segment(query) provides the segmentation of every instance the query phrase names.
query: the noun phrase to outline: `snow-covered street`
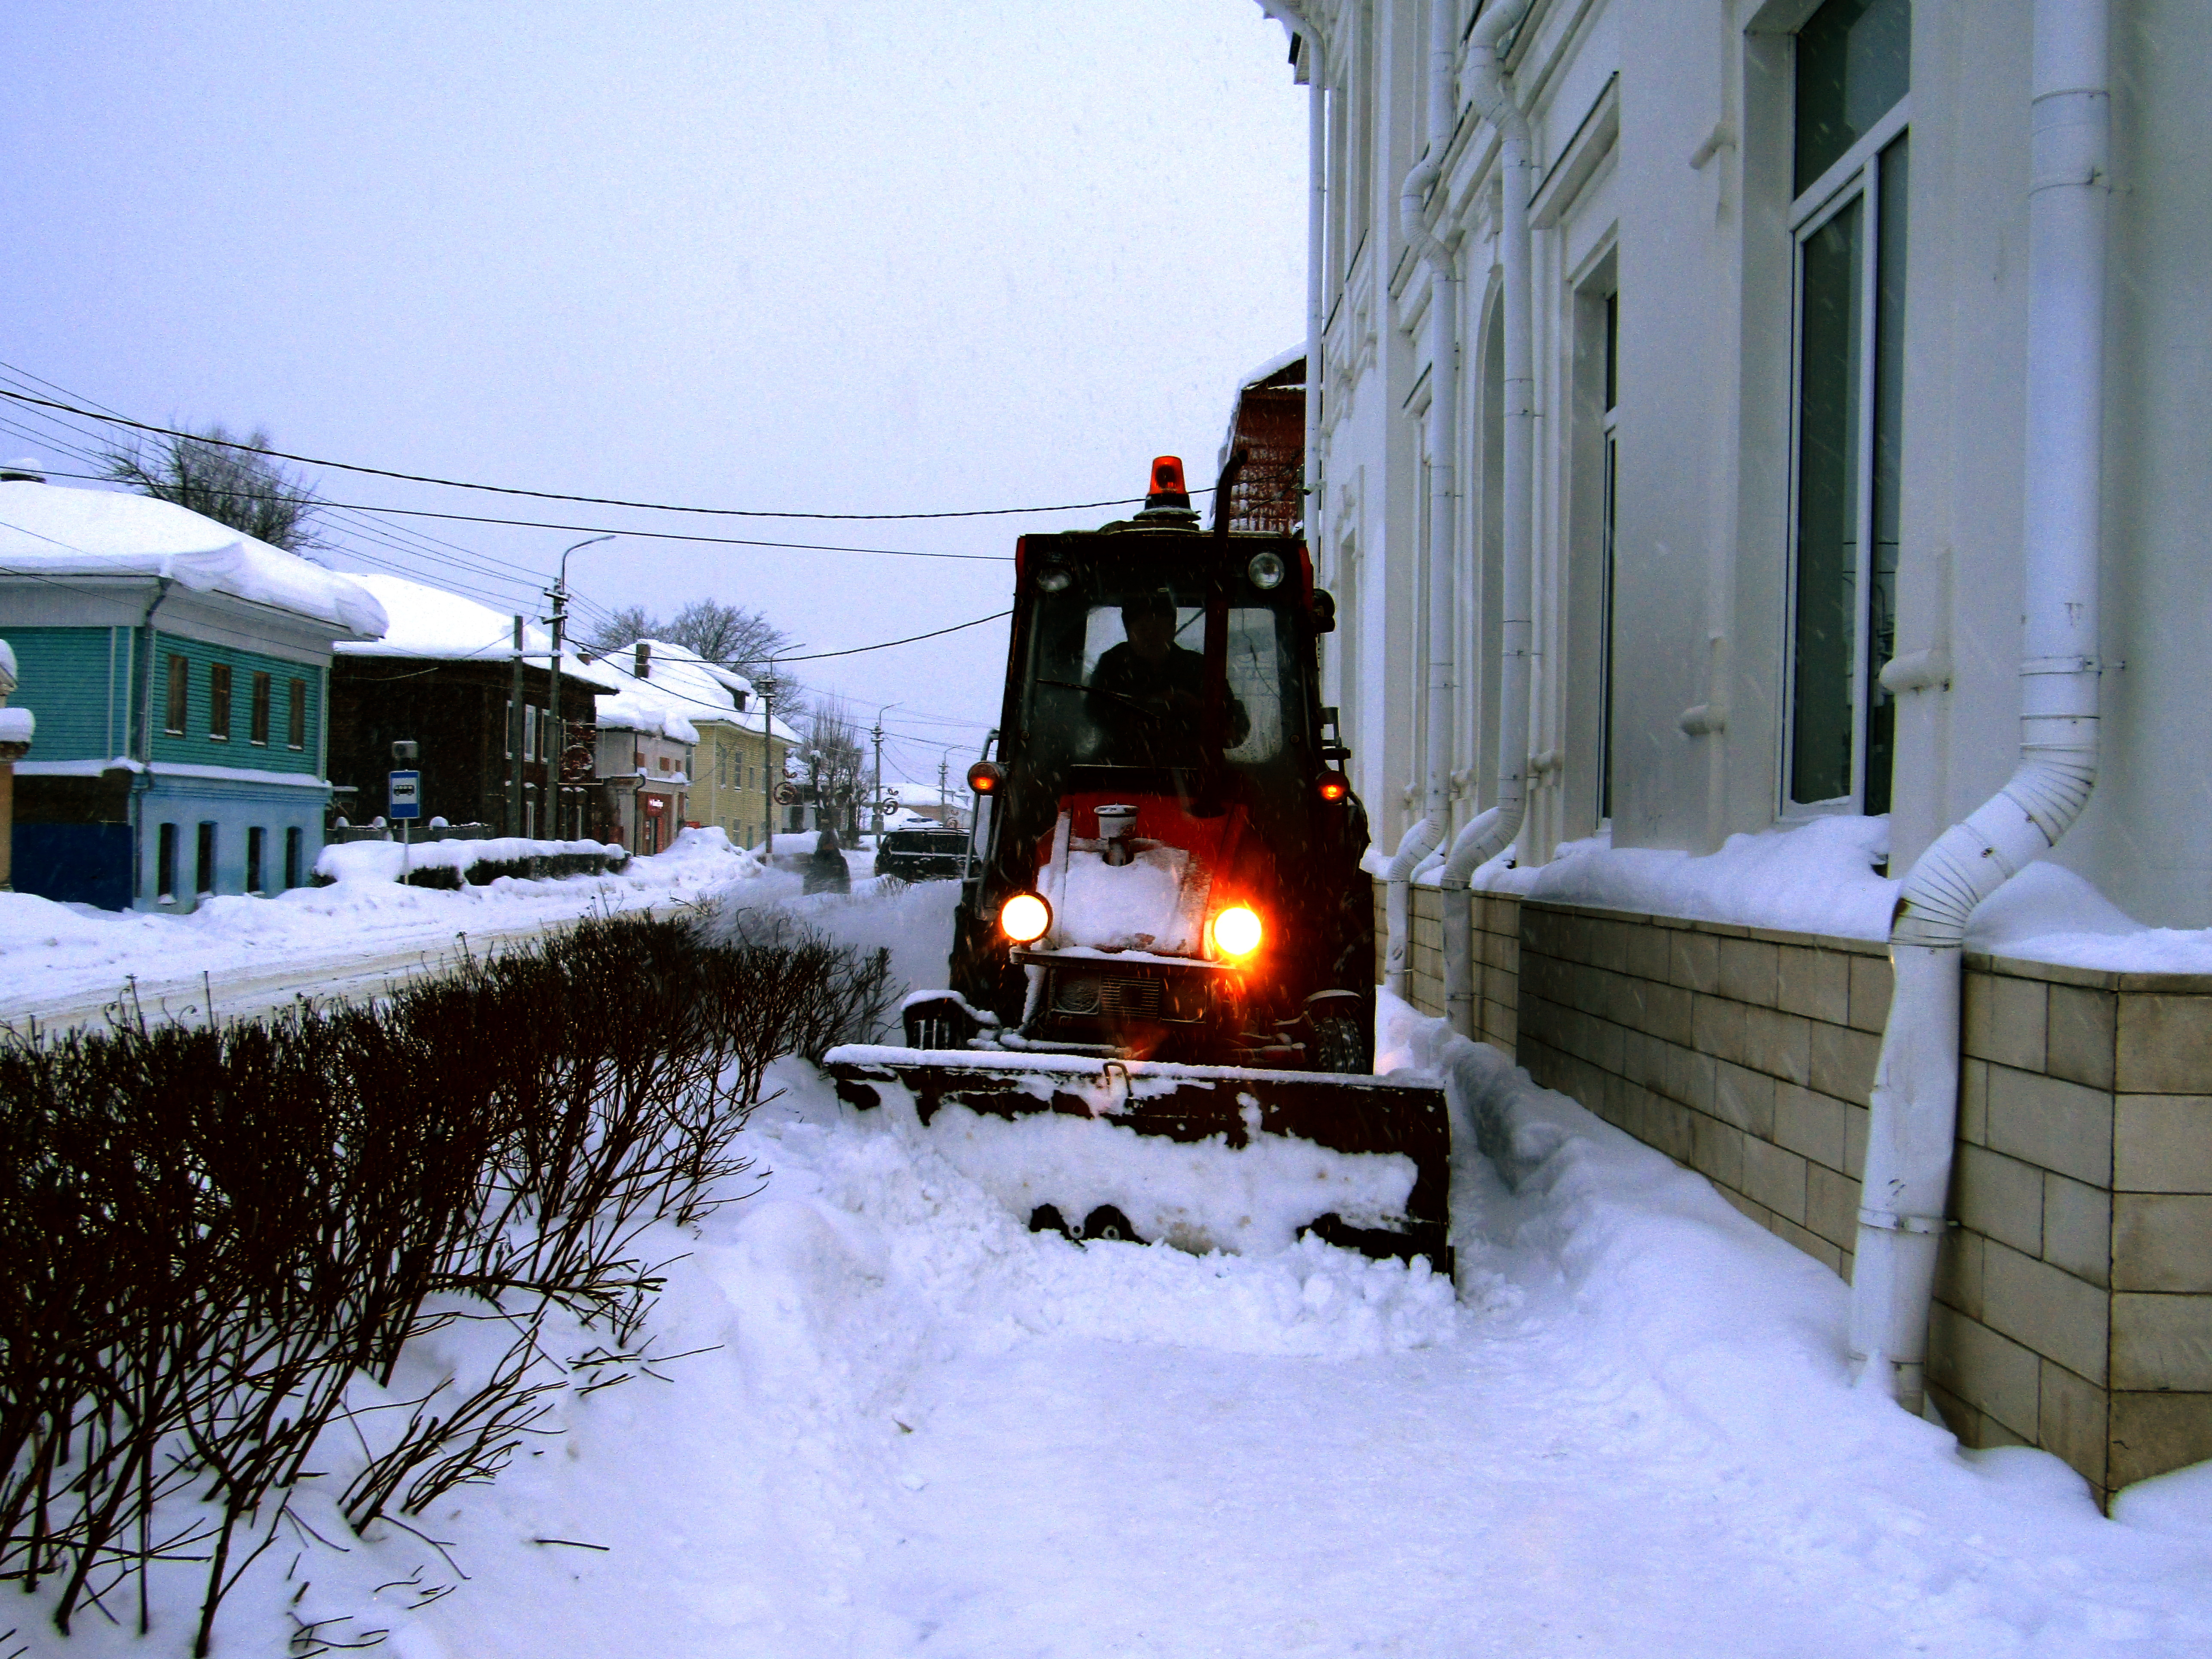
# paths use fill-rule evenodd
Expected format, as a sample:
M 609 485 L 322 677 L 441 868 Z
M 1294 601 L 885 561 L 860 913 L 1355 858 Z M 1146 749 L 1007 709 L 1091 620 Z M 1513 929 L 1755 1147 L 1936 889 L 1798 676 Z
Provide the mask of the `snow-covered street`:
M 1455 1100 L 1460 1285 L 1306 1242 L 1274 1257 L 1235 1258 L 1032 1234 L 936 1153 L 909 1115 L 851 1110 L 801 1061 L 744 1138 L 765 1186 L 689 1234 L 663 1224 L 646 1248 L 671 1263 L 650 1345 L 671 1360 L 617 1387 L 559 1395 L 558 1436 L 534 1443 L 493 1486 L 454 1492 L 416 1535 L 393 1528 L 342 1554 L 303 1534 L 266 1558 L 225 1612 L 226 1652 L 276 1651 L 293 1613 L 338 1639 L 383 1630 L 398 1656 L 1069 1655 L 2187 1655 L 2212 1648 L 2212 1510 L 2191 1472 L 2124 1496 L 2108 1521 L 2055 1457 L 2023 1449 L 1961 1455 L 1948 1434 L 1844 1382 L 1843 1285 L 1728 1206 L 1706 1182 L 1401 1007 L 1385 1014 L 1388 1064 L 1447 1073 Z M 861 943 L 895 943 L 903 971 L 926 971 L 952 890 L 943 884 L 798 907 Z M 148 1652 L 131 1638 L 83 1625 L 71 1644 L 24 1620 L 33 1653 Z M 483 1326 L 425 1338 L 414 1372 L 468 1365 Z M 307 1504 L 295 1506 L 325 1540 L 348 1537 Z

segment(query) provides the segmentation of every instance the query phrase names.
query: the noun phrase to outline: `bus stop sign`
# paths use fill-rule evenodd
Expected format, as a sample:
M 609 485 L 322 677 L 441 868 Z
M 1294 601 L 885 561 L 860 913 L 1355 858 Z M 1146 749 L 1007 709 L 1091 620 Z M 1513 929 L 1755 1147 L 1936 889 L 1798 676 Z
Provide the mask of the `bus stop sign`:
M 388 775 L 388 817 L 394 820 L 416 820 L 421 817 L 419 770 L 392 770 Z

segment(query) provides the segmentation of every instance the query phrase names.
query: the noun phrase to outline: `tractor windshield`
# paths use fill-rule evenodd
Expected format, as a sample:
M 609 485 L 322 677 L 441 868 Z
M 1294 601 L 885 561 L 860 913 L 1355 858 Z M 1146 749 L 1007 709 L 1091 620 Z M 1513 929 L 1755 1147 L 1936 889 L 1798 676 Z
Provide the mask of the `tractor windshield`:
M 1039 594 L 1033 631 L 1026 739 L 1031 763 L 1047 772 L 1073 765 L 1178 769 L 1203 765 L 1205 592 L 1197 579 L 1157 580 L 1140 568 L 1077 580 L 1059 592 Z M 1229 612 L 1223 757 L 1238 768 L 1265 766 L 1283 755 L 1295 649 L 1289 618 L 1253 593 L 1233 595 Z

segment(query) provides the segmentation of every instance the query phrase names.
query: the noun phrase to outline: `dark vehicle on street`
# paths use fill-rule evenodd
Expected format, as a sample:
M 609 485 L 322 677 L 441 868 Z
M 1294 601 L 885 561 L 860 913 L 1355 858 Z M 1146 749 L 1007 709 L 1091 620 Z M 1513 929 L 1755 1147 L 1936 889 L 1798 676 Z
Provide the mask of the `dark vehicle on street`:
M 1422 1255 L 1445 1268 L 1449 1129 L 1441 1091 L 1374 1078 L 1374 919 L 1365 816 L 1340 764 L 1348 757 L 1319 697 L 1319 636 L 1334 628 L 1334 605 L 1297 536 L 1230 532 L 1222 514 L 1242 453 L 1224 471 L 1212 533 L 1200 531 L 1176 458 L 1157 459 L 1145 511 L 1094 532 L 1026 536 L 1018 542 L 1007 681 L 997 746 L 968 774 L 978 801 L 969 872 L 955 913 L 947 989 L 907 999 L 904 1048 L 843 1048 L 828 1057 L 844 1097 L 866 1107 L 890 1083 L 912 1093 L 923 1124 L 947 1104 L 1011 1120 L 1046 1111 L 1186 1142 L 1219 1139 L 1233 1150 L 1279 1135 L 1343 1153 L 1401 1158 L 1414 1178 L 1400 1206 L 1380 1223 L 1316 1216 L 1309 1230 L 1376 1254 Z M 1132 1237 L 1123 1212 L 1100 1208 L 1084 1224 L 1085 1236 Z M 1066 1201 L 1055 1193 L 1030 1221 L 1066 1230 Z
M 939 828 L 887 830 L 880 836 L 872 871 L 878 876 L 892 876 L 908 882 L 961 878 L 964 872 L 969 839 L 967 831 Z

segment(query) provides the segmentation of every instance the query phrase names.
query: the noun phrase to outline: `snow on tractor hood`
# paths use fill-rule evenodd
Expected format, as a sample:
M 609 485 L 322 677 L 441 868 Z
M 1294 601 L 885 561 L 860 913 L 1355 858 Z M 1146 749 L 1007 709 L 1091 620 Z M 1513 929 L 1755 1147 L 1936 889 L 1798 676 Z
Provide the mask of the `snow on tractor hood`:
M 1079 799 L 1059 816 L 1039 878 L 1039 890 L 1051 907 L 1054 925 L 1044 944 L 1048 949 L 1092 949 L 1194 958 L 1203 957 L 1205 930 L 1214 876 L 1220 861 L 1218 848 L 1233 844 L 1242 811 L 1201 837 L 1211 844 L 1199 848 L 1175 844 L 1147 830 L 1176 833 L 1176 840 L 1188 839 L 1187 826 L 1208 821 L 1164 822 L 1165 814 L 1142 810 L 1126 842 L 1133 853 L 1129 861 L 1118 866 L 1106 862 L 1104 840 L 1078 830 L 1097 830 L 1096 804 Z

